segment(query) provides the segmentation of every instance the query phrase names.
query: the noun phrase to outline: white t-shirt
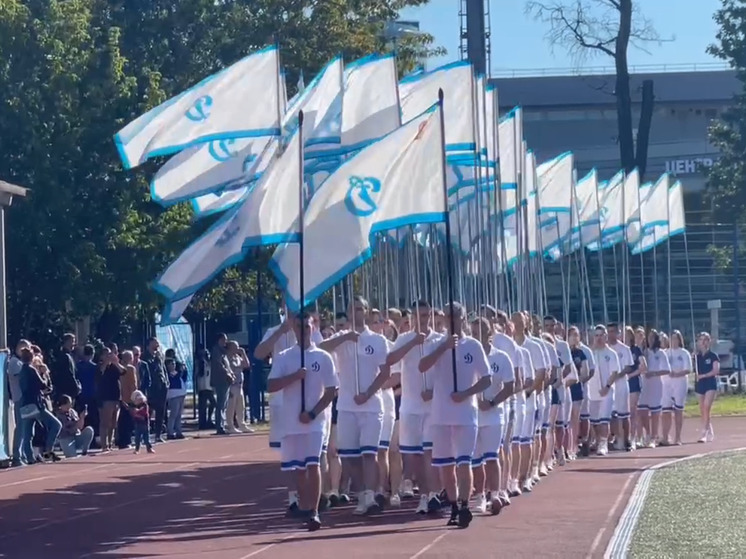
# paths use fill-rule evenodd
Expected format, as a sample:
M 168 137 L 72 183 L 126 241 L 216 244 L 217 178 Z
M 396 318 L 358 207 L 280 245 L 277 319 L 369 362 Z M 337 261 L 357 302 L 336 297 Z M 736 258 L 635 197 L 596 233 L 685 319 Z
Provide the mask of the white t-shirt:
M 620 367 L 622 372 L 627 367 L 634 367 L 634 360 L 630 348 L 625 344 L 619 341 L 614 344 L 608 346 L 615 351 L 619 359 Z M 627 382 L 627 378 L 625 376 L 618 379 L 616 382 Z
M 305 351 L 305 410 L 310 411 L 316 405 L 323 395 L 326 388 L 337 388 L 339 384 L 333 361 L 330 355 L 312 343 Z M 310 432 L 317 432 L 323 430 L 326 413 L 321 414 L 308 424 L 301 423 L 299 417 L 301 410 L 301 382 L 295 382 L 282 390 L 283 395 L 280 418 L 280 432 L 286 435 L 304 434 Z M 300 363 L 300 348 L 297 344 L 292 347 L 275 355 L 270 374 L 268 378 L 273 379 L 281 378 L 293 374 L 298 370 Z
M 569 364 L 570 368 L 569 374 L 565 377 L 565 381 L 570 380 L 578 381 L 578 372 L 574 362 L 569 344 L 564 340 L 557 338 L 556 341 L 556 349 L 559 357 L 562 362 L 563 367 Z
M 443 339 L 443 335 L 431 330 L 422 346 L 416 346 L 412 349 L 399 361 L 401 377 L 401 395 L 400 414 L 426 414 L 430 413 L 431 401 L 424 401 L 421 396 L 423 389 L 423 378 L 429 390 L 433 387 L 432 370 L 425 373 L 419 372 L 419 363 L 424 354 L 424 347 Z M 395 351 L 408 344 L 416 336 L 416 332 L 410 331 L 399 336 L 390 350 L 390 353 Z
M 520 358 L 518 354 L 518 346 L 512 338 L 501 332 L 496 332 L 493 337 L 492 344 L 495 348 L 506 353 L 513 364 L 514 368 L 518 368 Z M 511 395 L 510 399 L 515 401 L 515 395 Z M 515 374 L 514 379 L 515 381 Z
M 294 332 L 290 330 L 279 337 L 273 347 L 271 356 L 269 361 L 272 365 L 274 357 L 278 355 L 282 352 L 296 345 L 297 341 Z M 260 343 L 266 342 L 283 325 L 281 324 L 267 329 Z M 270 395 L 270 402 L 272 406 L 279 406 L 282 402 L 282 391 Z M 311 342 L 317 345 L 324 340 L 318 330 L 314 329 L 311 334 Z M 297 365 L 300 366 L 300 360 Z
M 621 368 L 618 355 L 614 350 L 607 346 L 601 349 L 594 349 L 593 351 L 596 363 L 596 372 L 587 383 L 588 389 L 588 398 L 591 400 L 602 400 L 604 397 L 599 393 L 608 383 L 612 373 L 619 372 Z
M 679 373 L 686 371 L 690 372 L 693 370 L 691 354 L 686 350 L 682 348 L 678 348 L 669 350 L 669 360 L 671 371 Z
M 535 378 L 535 369 L 531 354 L 526 347 L 518 346 L 517 350 L 518 361 L 518 365 L 522 373 L 524 385 L 521 391 L 516 395 L 518 401 L 526 401 L 526 396 L 525 391 L 533 382 Z
M 536 341 L 541 343 L 543 352 L 549 363 L 551 367 L 559 368 L 560 366 L 559 357 L 557 351 L 553 345 L 549 342 L 545 340 L 540 338 L 532 337 L 532 339 Z M 549 373 L 549 367 L 547 367 L 548 371 Z
M 382 390 L 382 397 L 384 406 L 384 410 L 391 410 L 393 413 L 395 410 L 395 397 L 393 388 L 386 388 Z M 397 373 L 401 373 L 401 362 L 398 362 L 391 367 L 391 374 Z M 386 338 L 386 343 L 389 354 L 394 345 L 391 341 Z
M 381 390 L 377 391 L 368 401 L 361 405 L 356 404 L 354 400 L 357 391 L 356 370 L 359 381 L 359 389 L 361 393 L 365 392 L 374 382 L 380 371 L 380 367 L 385 364 L 388 352 L 387 341 L 385 337 L 372 331 L 367 327 L 361 332 L 357 343 L 350 341 L 344 342 L 334 350 L 340 383 L 337 405 L 337 411 L 362 412 L 383 412 L 383 402 Z M 346 334 L 350 331 L 341 331 L 330 340 Z
M 594 352 L 586 345 L 580 342 L 580 348 L 584 353 L 588 362 L 588 367 L 589 373 L 594 371 L 596 367 L 596 364 Z
M 431 420 L 432 425 L 447 425 L 451 426 L 464 425 L 478 425 L 478 411 L 477 396 L 475 395 L 459 403 L 453 402 L 451 395 L 454 391 L 452 351 L 445 351 L 432 368 L 433 386 L 433 394 Z M 458 341 L 455 349 L 456 355 L 456 387 L 458 391 L 466 390 L 474 385 L 480 378 L 489 377 L 491 373 L 485 352 L 480 342 L 470 336 L 465 336 Z M 424 355 L 428 355 L 436 350 L 444 342 L 442 338 L 425 344 Z
M 522 347 L 530 353 L 531 373 L 531 379 L 535 378 L 537 369 L 543 369 L 549 374 L 551 365 L 548 354 L 543 343 L 539 339 L 526 337 L 523 342 Z M 527 379 L 528 372 L 524 366 L 524 378 Z
M 648 371 L 653 372 L 659 372 L 664 371 L 670 373 L 671 371 L 671 365 L 665 350 L 660 350 L 654 351 L 649 349 L 646 356 L 648 367 Z
M 492 347 L 487 357 L 490 368 L 491 376 L 491 385 L 483 393 L 482 397 L 486 400 L 493 400 L 503 388 L 504 384 L 510 382 L 514 382 L 514 365 L 507 353 Z M 487 411 L 479 410 L 478 417 L 478 425 L 482 426 L 499 424 L 501 417 L 504 412 L 504 402 Z

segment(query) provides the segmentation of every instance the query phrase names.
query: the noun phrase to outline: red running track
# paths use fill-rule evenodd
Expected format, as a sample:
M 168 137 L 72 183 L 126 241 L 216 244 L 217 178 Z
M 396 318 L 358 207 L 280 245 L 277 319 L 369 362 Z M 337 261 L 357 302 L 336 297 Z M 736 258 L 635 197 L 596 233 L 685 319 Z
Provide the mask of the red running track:
M 476 517 L 468 530 L 445 528 L 445 519 L 423 519 L 413 514 L 414 503 L 406 503 L 400 510 L 390 509 L 378 518 L 355 518 L 349 506 L 323 515 L 324 529 L 311 535 L 299 527 L 299 522 L 284 518 L 285 490 L 274 452 L 269 450 L 264 435 L 208 436 L 158 446 L 156 455 L 136 455 L 123 451 L 0 472 L 0 557 L 11 559 L 124 558 L 282 559 L 306 556 L 360 559 L 384 558 L 549 557 L 601 557 L 640 472 L 655 463 L 702 452 L 746 447 L 743 418 L 720 418 L 715 423 L 717 442 L 638 451 L 576 461 L 546 477 L 531 495 L 520 497 L 497 517 Z M 696 440 L 695 419 L 685 425 L 685 440 Z

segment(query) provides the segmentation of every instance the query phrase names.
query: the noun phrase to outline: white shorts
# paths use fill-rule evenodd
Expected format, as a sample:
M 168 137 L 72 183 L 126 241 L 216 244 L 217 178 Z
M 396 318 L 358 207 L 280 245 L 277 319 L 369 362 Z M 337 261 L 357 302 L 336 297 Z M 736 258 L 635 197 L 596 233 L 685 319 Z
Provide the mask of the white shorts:
M 477 439 L 478 429 L 476 425 L 457 426 L 439 425 L 432 425 L 433 449 L 432 465 L 436 467 L 459 465 L 471 465 L 471 461 L 475 451 Z
M 529 397 L 526 402 L 526 406 L 522 425 L 520 433 L 520 444 L 525 445 L 531 444 L 540 426 L 539 423 L 539 411 L 537 408 L 537 398 Z
M 613 390 L 602 399 L 598 400 L 590 400 L 589 404 L 590 416 L 590 422 L 594 425 L 598 425 L 609 424 L 610 422 L 613 409 L 614 398 L 613 389 Z
M 660 413 L 662 406 L 663 390 L 661 378 L 655 378 L 651 379 L 643 378 L 641 384 L 641 391 L 638 403 L 638 409 L 647 410 L 651 413 Z
M 680 377 L 676 378 L 669 378 L 664 381 L 662 393 L 663 393 L 662 406 L 663 411 L 683 410 L 686 400 L 688 388 L 688 381 L 687 377 Z
M 583 384 L 583 393 L 584 397 L 581 403 L 580 412 L 580 420 L 590 420 L 590 411 L 589 404 L 590 400 L 588 399 L 587 388 L 587 384 Z
M 282 404 L 272 404 L 271 401 L 269 406 L 270 416 L 269 443 L 270 448 L 274 448 L 278 449 L 281 448 L 281 441 L 282 437 L 279 418 L 282 413 Z
M 630 417 L 630 409 L 629 386 L 626 376 L 614 382 L 613 389 L 614 393 L 613 416 L 622 419 Z
M 320 460 L 322 449 L 324 433 L 321 431 L 315 431 L 304 434 L 287 435 L 282 438 L 281 445 L 281 470 L 285 471 L 300 470 L 305 470 L 308 465 L 318 465 Z
M 504 428 L 503 416 L 499 416 L 501 417 L 500 423 L 492 425 L 486 425 L 478 427 L 477 442 L 471 463 L 473 467 L 477 467 L 488 461 L 497 461 L 499 452 L 503 442 Z
M 367 454 L 377 454 L 379 445 L 383 421 L 383 412 L 356 412 L 339 410 L 337 425 L 337 447 L 340 458 L 352 458 Z
M 524 400 L 517 400 L 514 405 L 514 415 L 511 442 L 513 444 L 519 444 L 521 441 L 521 436 L 523 429 L 523 425 L 525 421 L 526 403 Z
M 399 427 L 399 446 L 401 454 L 422 454 L 424 450 L 431 449 L 433 445 L 432 436 L 432 431 L 429 419 L 429 414 L 422 414 L 406 413 L 400 414 Z
M 379 448 L 384 449 L 388 449 L 390 445 L 393 434 L 395 421 L 395 414 L 393 413 L 384 412 L 381 433 L 379 443 Z

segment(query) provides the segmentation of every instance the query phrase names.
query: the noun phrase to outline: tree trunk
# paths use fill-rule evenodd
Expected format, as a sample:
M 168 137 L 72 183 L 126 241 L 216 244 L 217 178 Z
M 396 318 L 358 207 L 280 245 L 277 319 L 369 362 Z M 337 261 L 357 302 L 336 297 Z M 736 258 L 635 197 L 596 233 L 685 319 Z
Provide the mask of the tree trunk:
M 635 158 L 634 141 L 632 129 L 632 105 L 630 87 L 630 79 L 628 67 L 627 52 L 631 33 L 632 19 L 632 0 L 620 0 L 620 20 L 619 31 L 616 42 L 615 51 L 616 82 L 615 93 L 616 97 L 620 158 L 621 167 L 627 173 L 632 171 L 635 166 Z
M 639 171 L 640 181 L 642 184 L 646 172 L 648 153 L 649 140 L 654 106 L 654 84 L 653 80 L 644 80 L 642 86 L 642 90 L 641 111 L 637 137 L 636 154 L 636 165 Z

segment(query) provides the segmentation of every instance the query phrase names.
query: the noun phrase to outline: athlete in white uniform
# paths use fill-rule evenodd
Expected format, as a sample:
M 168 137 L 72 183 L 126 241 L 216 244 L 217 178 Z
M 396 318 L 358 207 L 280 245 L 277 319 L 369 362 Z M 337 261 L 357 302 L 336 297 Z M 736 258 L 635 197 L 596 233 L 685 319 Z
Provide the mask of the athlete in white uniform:
M 354 486 L 362 489 L 358 496 L 358 505 L 354 513 L 360 515 L 380 512 L 381 504 L 375 500 L 375 492 L 379 485 L 377 457 L 383 423 L 383 402 L 381 389 L 391 373 L 385 365 L 388 351 L 385 337 L 371 331 L 366 324 L 368 304 L 364 298 L 357 296 L 352 301 L 348 310 L 352 330 L 340 332 L 323 342 L 320 347 L 334 354 L 338 368 L 340 383 L 338 399 L 337 446 L 339 455 L 343 461 L 348 460 Z
M 674 415 L 675 429 L 674 445 L 682 445 L 681 436 L 683 424 L 683 413 L 688 387 L 688 375 L 693 371 L 692 356 L 684 347 L 683 337 L 680 331 L 674 329 L 670 338 L 671 346 L 668 353 L 671 370 L 670 375 L 663 377 L 663 413 L 661 446 L 670 444 L 669 436 L 671 427 L 671 416 Z
M 621 373 L 621 367 L 616 352 L 609 347 L 606 326 L 598 325 L 595 330 L 593 350 L 596 363 L 596 371 L 588 383 L 588 392 L 591 423 L 594 429 L 597 443 L 597 454 L 604 457 L 608 452 L 609 426 L 613 409 L 614 395 L 614 385 Z
M 621 332 L 617 323 L 609 323 L 607 326 L 609 346 L 616 352 L 620 362 L 621 372 L 614 385 L 614 400 L 612 426 L 612 431 L 616 439 L 616 449 L 630 451 L 634 448 L 632 442 L 630 416 L 630 394 L 628 376 L 632 371 L 634 366 L 634 360 L 630 348 L 620 340 Z
M 487 499 L 489 495 L 491 514 L 498 514 L 502 506 L 499 491 L 501 484 L 501 471 L 499 459 L 499 453 L 503 444 L 506 420 L 505 402 L 513 394 L 514 378 L 514 366 L 507 353 L 497 349 L 492 344 L 493 328 L 486 318 L 477 318 L 471 325 L 472 332 L 477 334 L 488 359 L 491 373 L 491 386 L 479 396 L 478 433 L 476 451 L 472 460 L 477 501 L 477 509 L 484 514 L 488 509 Z
M 268 380 L 268 392 L 283 394 L 278 415 L 272 421 L 282 422 L 281 467 L 283 471 L 293 472 L 299 492 L 299 506 L 302 516 L 306 519 L 308 529 L 312 531 L 319 529 L 321 525 L 318 513 L 318 506 L 321 496 L 321 483 L 320 460 L 324 443 L 326 410 L 330 405 L 336 393 L 338 382 L 333 360 L 328 353 L 320 349 L 311 341 L 312 325 L 310 316 L 303 319 L 294 317 L 287 318 L 296 338 L 303 338 L 305 347 L 302 355 L 300 345 L 296 344 L 274 356 L 272 367 Z
M 661 347 L 660 336 L 656 330 L 651 329 L 648 335 L 648 350 L 646 354 L 647 370 L 643 379 L 639 407 L 649 410 L 649 423 L 645 425 L 647 433 L 645 445 L 651 448 L 655 447 L 657 443 L 660 412 L 662 408 L 663 390 L 663 382 L 662 377 L 670 375 L 671 369 L 670 363 L 665 351 Z
M 399 446 L 403 461 L 405 479 L 416 478 L 420 489 L 420 501 L 416 510 L 418 514 L 434 513 L 440 511 L 441 504 L 438 498 L 438 491 L 440 484 L 436 470 L 432 466 L 432 438 L 430 426 L 430 413 L 433 394 L 432 372 L 420 373 L 419 364 L 423 356 L 424 347 L 442 339 L 442 335 L 431 329 L 433 311 L 429 303 L 423 300 L 415 303 L 414 325 L 414 329 L 400 335 L 388 353 L 387 364 L 392 367 L 400 364 L 401 384 L 401 398 L 399 428 Z
M 288 313 L 286 308 L 283 304 L 282 321 L 279 325 L 271 327 L 266 331 L 262 339 L 254 351 L 254 357 L 258 360 L 263 361 L 269 359 L 298 344 L 292 326 L 292 321 L 288 322 Z M 277 392 L 270 397 L 269 405 L 270 409 L 270 420 L 269 447 L 280 449 L 282 439 L 281 422 L 276 420 L 281 416 L 280 410 L 282 406 L 282 392 Z M 288 476 L 288 509 L 290 514 L 295 514 L 298 510 L 298 494 L 295 488 L 295 476 Z M 330 410 L 324 410 L 325 443 L 328 442 L 331 414 Z M 314 328 L 311 332 L 311 339 L 317 345 L 322 342 L 321 333 Z
M 530 321 L 532 334 L 530 338 L 540 346 L 547 371 L 541 392 L 537 392 L 537 407 L 539 411 L 541 424 L 536 447 L 533 457 L 532 473 L 531 482 L 534 484 L 539 482 L 541 477 L 545 477 L 552 468 L 552 459 L 553 437 L 550 429 L 551 387 L 560 374 L 560 365 L 557 353 L 553 345 L 540 337 L 542 326 L 539 316 L 526 313 L 527 325 Z
M 441 482 L 452 505 L 451 515 L 448 524 L 466 528 L 472 519 L 469 503 L 474 481 L 470 462 L 474 455 L 478 432 L 478 410 L 477 395 L 491 386 L 490 369 L 484 349 L 476 339 L 465 335 L 466 313 L 462 305 L 455 303 L 444 310 L 451 335 L 425 344 L 424 355 L 419 365 L 420 372 L 431 371 L 433 379 L 433 398 L 431 424 L 433 439 L 433 464 L 441 469 Z

